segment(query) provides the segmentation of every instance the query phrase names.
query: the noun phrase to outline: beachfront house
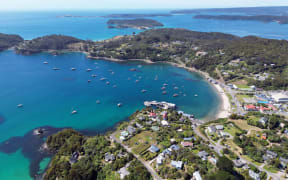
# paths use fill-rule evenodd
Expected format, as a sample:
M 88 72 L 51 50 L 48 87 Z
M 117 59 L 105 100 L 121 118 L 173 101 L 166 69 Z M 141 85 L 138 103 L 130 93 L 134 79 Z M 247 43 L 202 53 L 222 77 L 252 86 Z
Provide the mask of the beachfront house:
M 207 126 L 209 127 L 207 128 L 209 133 L 216 133 L 216 127 L 213 125 L 209 125 L 211 126 Z
M 216 130 L 223 130 L 224 128 L 224 126 L 222 125 L 216 125 L 215 128 L 216 126 Z
M 127 127 L 128 134 L 129 133 L 131 135 L 133 135 L 136 131 L 136 129 L 130 125 Z

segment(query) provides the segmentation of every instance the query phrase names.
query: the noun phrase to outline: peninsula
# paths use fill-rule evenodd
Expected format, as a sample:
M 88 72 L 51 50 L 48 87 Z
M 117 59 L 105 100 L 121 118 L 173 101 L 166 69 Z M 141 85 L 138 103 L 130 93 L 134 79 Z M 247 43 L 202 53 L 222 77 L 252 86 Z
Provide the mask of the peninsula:
M 19 44 L 19 43 L 24 41 L 24 39 L 18 35 L 11 35 L 0 33 L 0 51 L 6 50 L 7 49 L 11 47 Z
M 155 20 L 147 19 L 127 19 L 129 20 L 121 19 L 112 19 L 107 22 L 109 28 L 119 28 L 117 29 L 127 28 L 142 29 L 140 30 L 150 29 L 156 27 L 160 27 L 164 26 L 163 24 Z
M 226 20 L 239 20 L 252 21 L 269 22 L 276 22 L 280 24 L 288 24 L 288 16 L 281 16 L 263 15 L 251 16 L 233 15 L 197 15 L 193 17 L 196 19 L 209 19 Z
M 254 86 L 268 90 L 282 89 L 284 90 L 288 88 L 287 73 L 288 62 L 286 58 L 287 56 L 288 42 L 284 40 L 277 40 L 261 38 L 253 36 L 249 36 L 241 38 L 233 35 L 221 33 L 216 33 L 198 32 L 182 29 L 174 29 L 162 28 L 160 29 L 153 29 L 134 35 L 119 36 L 114 38 L 102 41 L 86 41 L 67 36 L 57 35 L 46 36 L 22 42 L 15 46 L 15 51 L 20 54 L 31 54 L 46 51 L 56 53 L 68 51 L 78 51 L 86 53 L 89 58 L 121 61 L 122 60 L 142 60 L 152 62 L 166 62 L 189 68 L 206 72 L 215 79 L 222 78 L 223 82 L 230 83 L 239 80 L 244 80 L 250 86 Z M 264 77 L 259 80 L 259 76 Z M 10 47 L 14 47 L 12 43 Z

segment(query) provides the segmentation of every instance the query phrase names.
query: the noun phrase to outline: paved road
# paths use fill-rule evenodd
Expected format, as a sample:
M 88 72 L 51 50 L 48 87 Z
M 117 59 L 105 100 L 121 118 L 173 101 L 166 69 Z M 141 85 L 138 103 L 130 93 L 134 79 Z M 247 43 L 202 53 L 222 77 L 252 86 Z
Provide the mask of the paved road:
M 149 163 L 149 162 L 144 161 L 140 156 L 133 153 L 132 152 L 131 148 L 130 148 L 122 143 L 119 139 L 115 137 L 116 133 L 115 131 L 110 137 L 112 139 L 118 143 L 130 153 L 132 153 L 134 156 L 136 158 L 143 164 L 150 173 L 152 176 L 154 180 L 162 180 L 162 178 L 157 174 L 153 168 Z

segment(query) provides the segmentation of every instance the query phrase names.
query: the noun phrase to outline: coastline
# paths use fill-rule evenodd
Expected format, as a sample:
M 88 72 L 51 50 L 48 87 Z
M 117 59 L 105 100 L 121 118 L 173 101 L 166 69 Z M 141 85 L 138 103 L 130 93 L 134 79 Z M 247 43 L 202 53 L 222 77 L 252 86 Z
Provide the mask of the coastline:
M 214 89 L 218 96 L 220 101 L 218 109 L 217 109 L 215 114 L 210 116 L 210 114 L 200 120 L 206 121 L 206 122 L 221 118 L 225 118 L 229 117 L 231 111 L 231 107 L 229 99 L 225 92 L 218 82 L 218 84 L 210 83 L 209 81 L 209 83 L 213 89 Z M 157 63 L 147 59 L 131 59 L 125 60 L 113 58 L 101 57 L 92 57 L 85 53 L 89 59 L 102 60 L 104 60 L 116 62 L 138 61 L 140 61 L 150 64 Z M 179 68 L 183 68 L 191 72 L 196 72 L 198 73 L 207 80 L 207 79 L 211 78 L 208 73 L 198 70 L 192 67 L 187 67 L 185 64 L 181 63 L 167 62 L 163 62 Z

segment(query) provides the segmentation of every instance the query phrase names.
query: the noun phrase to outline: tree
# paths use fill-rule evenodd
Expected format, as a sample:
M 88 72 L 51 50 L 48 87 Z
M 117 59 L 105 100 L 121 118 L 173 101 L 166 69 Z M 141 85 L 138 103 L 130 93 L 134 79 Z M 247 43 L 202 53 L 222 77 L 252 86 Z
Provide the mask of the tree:
M 224 156 L 223 156 L 221 157 L 220 157 L 216 164 L 220 171 L 224 171 L 232 173 L 234 172 L 233 167 L 233 162 L 231 160 Z

